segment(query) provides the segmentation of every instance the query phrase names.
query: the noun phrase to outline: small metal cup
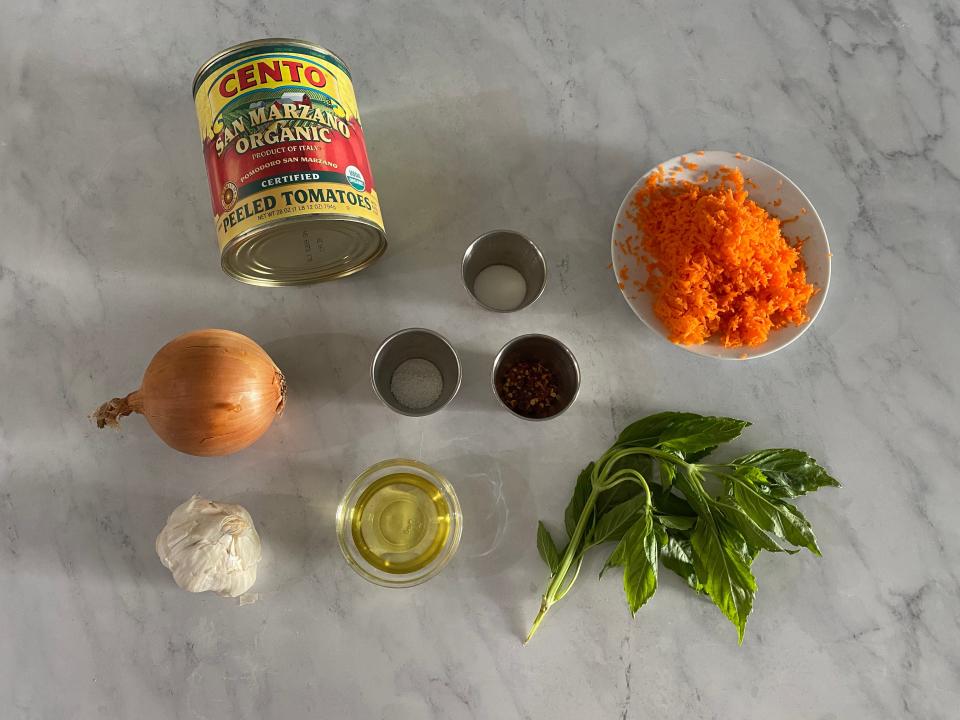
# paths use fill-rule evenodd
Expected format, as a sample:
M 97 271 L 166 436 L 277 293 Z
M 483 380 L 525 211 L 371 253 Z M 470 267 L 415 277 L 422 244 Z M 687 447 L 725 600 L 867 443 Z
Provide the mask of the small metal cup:
M 516 338 L 508 342 L 499 352 L 494 360 L 491 381 L 493 391 L 504 407 L 516 416 L 526 420 L 549 420 L 563 413 L 575 400 L 579 392 L 580 384 L 580 373 L 578 364 L 572 352 L 564 344 L 552 337 L 540 334 L 528 334 Z M 554 413 L 545 418 L 531 418 L 516 412 L 500 396 L 498 387 L 507 369 L 515 363 L 524 360 L 529 361 L 534 360 L 542 362 L 555 376 L 558 386 L 558 402 Z
M 508 230 L 493 230 L 482 235 L 472 242 L 465 252 L 462 262 L 462 275 L 463 283 L 468 292 L 481 307 L 494 312 L 512 312 L 527 307 L 539 298 L 545 288 L 546 280 L 546 265 L 543 255 L 535 244 L 523 235 L 517 232 Z M 522 301 L 517 307 L 506 310 L 494 308 L 483 303 L 475 294 L 474 285 L 479 272 L 493 265 L 506 265 L 515 269 L 523 276 L 526 286 L 526 292 Z
M 375 394 L 389 408 L 402 415 L 413 417 L 422 417 L 433 413 L 445 406 L 457 393 L 461 383 L 462 369 L 457 353 L 444 337 L 433 331 L 421 328 L 409 328 L 397 332 L 385 339 L 375 354 L 371 366 L 371 381 Z M 440 395 L 432 404 L 422 409 L 412 409 L 404 406 L 395 398 L 391 389 L 392 377 L 398 366 L 409 359 L 426 359 L 437 367 L 442 377 L 442 387 Z

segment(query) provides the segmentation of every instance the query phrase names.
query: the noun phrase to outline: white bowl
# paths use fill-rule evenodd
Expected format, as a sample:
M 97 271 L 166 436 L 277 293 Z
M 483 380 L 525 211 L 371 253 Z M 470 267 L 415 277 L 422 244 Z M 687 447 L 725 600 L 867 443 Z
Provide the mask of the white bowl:
M 705 151 L 702 156 L 692 152 L 665 161 L 661 165 L 666 172 L 679 165 L 681 156 L 699 167 L 695 170 L 682 169 L 673 176 L 680 180 L 694 181 L 705 172 L 711 173 L 721 166 L 740 168 L 744 178 L 753 182 L 757 187 L 748 186 L 749 197 L 778 218 L 800 217 L 786 227 L 790 236 L 808 237 L 801 250 L 807 267 L 806 278 L 819 289 L 809 301 L 806 309 L 809 320 L 801 325 L 790 325 L 771 332 L 765 343 L 754 347 L 724 347 L 714 338 L 701 345 L 672 345 L 696 354 L 720 359 L 750 359 L 768 355 L 788 345 L 801 336 L 813 323 L 820 311 L 826 298 L 830 279 L 831 258 L 827 236 L 818 213 L 803 192 L 788 178 L 773 167 L 745 155 L 721 151 Z M 625 215 L 636 192 L 642 187 L 653 168 L 636 182 L 622 202 L 613 227 L 611 246 L 614 273 L 619 283 L 618 270 L 626 265 L 631 269 L 631 280 L 647 281 L 647 269 L 634 258 L 621 253 L 619 247 L 629 235 L 640 235 L 635 226 Z M 649 328 L 669 342 L 668 333 L 653 311 L 653 299 L 650 292 L 638 292 L 628 284 L 620 290 L 632 310 Z M 777 208 L 772 205 L 777 198 L 782 202 Z

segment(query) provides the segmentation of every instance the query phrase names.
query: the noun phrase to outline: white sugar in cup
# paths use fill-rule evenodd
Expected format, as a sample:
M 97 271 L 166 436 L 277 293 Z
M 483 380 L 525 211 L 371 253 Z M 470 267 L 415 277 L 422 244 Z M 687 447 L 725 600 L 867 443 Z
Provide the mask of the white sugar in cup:
M 464 253 L 462 264 L 462 278 L 464 286 L 477 303 L 483 308 L 496 312 L 512 312 L 528 306 L 538 299 L 544 290 L 546 281 L 546 263 L 538 247 L 522 234 L 508 230 L 495 230 L 484 234 L 473 241 Z
M 514 268 L 507 265 L 497 264 L 486 267 L 477 275 L 473 285 L 473 293 L 480 303 L 497 311 L 513 311 L 522 304 L 527 292 L 526 282 L 522 274 Z

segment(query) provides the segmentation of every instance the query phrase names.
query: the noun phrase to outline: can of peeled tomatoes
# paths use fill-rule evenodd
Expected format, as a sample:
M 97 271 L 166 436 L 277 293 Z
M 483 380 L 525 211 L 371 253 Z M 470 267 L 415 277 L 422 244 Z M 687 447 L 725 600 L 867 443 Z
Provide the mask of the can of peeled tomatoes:
M 259 285 L 289 285 L 341 278 L 367 267 L 386 250 L 386 238 L 349 69 L 337 55 L 317 45 L 291 39 L 265 39 L 236 45 L 216 55 L 199 69 L 193 87 L 223 271 L 241 281 Z

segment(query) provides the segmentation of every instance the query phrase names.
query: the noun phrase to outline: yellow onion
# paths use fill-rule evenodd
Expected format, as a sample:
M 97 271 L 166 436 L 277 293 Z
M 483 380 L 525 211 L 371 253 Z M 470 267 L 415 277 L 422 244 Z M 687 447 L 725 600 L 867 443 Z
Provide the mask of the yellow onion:
M 175 449 L 192 455 L 211 456 L 226 455 L 248 447 L 264 433 L 283 409 L 286 392 L 284 376 L 264 350 L 252 340 L 241 334 L 227 330 L 205 329 L 178 336 L 159 350 L 148 365 L 139 389 L 122 398 L 115 398 L 102 405 L 93 415 L 98 427 L 119 426 L 119 418 L 135 412 L 144 415 L 155 433 L 167 444 Z

